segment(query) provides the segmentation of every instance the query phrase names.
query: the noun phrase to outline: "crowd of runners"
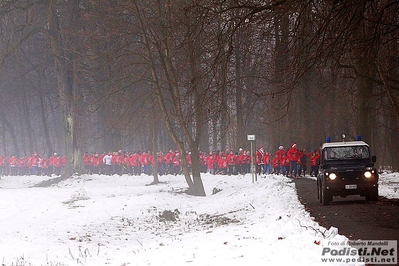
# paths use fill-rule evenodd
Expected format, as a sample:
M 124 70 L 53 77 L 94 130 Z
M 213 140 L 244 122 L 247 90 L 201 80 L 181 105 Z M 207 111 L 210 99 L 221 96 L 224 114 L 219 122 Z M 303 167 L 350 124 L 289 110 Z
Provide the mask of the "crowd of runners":
M 287 151 L 281 145 L 274 154 L 267 151 L 260 146 L 256 150 L 251 157 L 250 151 L 241 148 L 236 151 L 227 149 L 223 151 L 219 151 L 199 152 L 199 160 L 200 172 L 213 174 L 236 175 L 250 173 L 252 164 L 257 174 L 261 175 L 274 173 L 281 174 L 294 178 L 302 175 L 309 174 L 313 176 L 317 176 L 319 159 L 320 155 L 318 150 L 312 151 L 307 153 L 304 149 L 300 150 L 294 142 Z M 93 174 L 120 175 L 124 174 L 135 175 L 139 175 L 143 174 L 152 175 L 154 167 L 154 161 L 156 157 L 158 168 L 158 175 L 170 174 L 175 175 L 182 173 L 182 167 L 181 155 L 178 150 L 172 149 L 165 153 L 160 150 L 155 156 L 150 152 L 123 152 L 120 150 L 116 152 L 92 153 L 86 152 L 83 157 L 83 165 L 87 174 Z M 47 158 L 35 152 L 30 156 L 25 156 L 18 158 L 14 156 L 7 158 L 4 156 L 0 156 L 0 174 L 5 175 L 60 175 L 62 169 L 65 165 L 66 158 L 56 153 L 52 156 Z M 187 165 L 190 170 L 192 164 L 191 155 L 189 151 L 186 156 Z M 310 170 L 307 174 L 307 165 L 310 165 Z
M 20 157 L 12 156 L 8 159 L 5 155 L 0 156 L 0 175 L 10 175 L 14 176 L 19 175 L 46 175 L 51 176 L 52 174 L 56 175 L 60 175 L 62 167 L 65 165 L 66 157 L 64 156 L 61 157 L 59 154 L 55 153 L 51 157 L 47 158 L 43 156 L 36 152 L 35 152 L 30 156 L 24 156 Z

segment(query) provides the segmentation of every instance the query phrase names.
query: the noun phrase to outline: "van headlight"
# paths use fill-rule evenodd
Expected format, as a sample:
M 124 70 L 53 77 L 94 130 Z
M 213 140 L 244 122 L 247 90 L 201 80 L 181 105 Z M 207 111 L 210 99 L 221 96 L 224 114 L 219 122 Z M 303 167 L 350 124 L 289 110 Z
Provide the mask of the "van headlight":
M 337 176 L 335 173 L 331 173 L 330 172 L 329 177 L 331 180 L 335 180 Z
M 366 171 L 365 173 L 364 171 L 364 175 L 366 178 L 370 178 L 372 175 L 372 173 L 370 171 Z

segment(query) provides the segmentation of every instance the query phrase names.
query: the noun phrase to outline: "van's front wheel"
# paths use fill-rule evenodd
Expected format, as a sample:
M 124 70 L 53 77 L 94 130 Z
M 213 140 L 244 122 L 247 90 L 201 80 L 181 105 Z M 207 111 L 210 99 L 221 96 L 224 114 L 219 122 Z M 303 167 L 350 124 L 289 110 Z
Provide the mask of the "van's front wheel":
M 378 188 L 374 188 L 373 190 L 372 188 L 366 196 L 366 200 L 369 201 L 378 201 Z
M 321 194 L 322 192 L 321 198 L 322 204 L 325 205 L 329 205 L 332 200 L 332 197 L 329 192 L 326 188 L 321 188 Z
M 322 199 L 321 186 L 318 178 L 317 181 L 317 197 L 320 202 L 321 203 L 322 203 Z

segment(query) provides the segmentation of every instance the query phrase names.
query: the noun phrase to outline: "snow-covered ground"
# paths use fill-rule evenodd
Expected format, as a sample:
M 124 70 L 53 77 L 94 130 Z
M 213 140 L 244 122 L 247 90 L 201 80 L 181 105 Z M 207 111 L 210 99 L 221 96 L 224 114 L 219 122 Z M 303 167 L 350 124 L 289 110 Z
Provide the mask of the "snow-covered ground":
M 182 176 L 160 176 L 161 184 L 148 186 L 152 181 L 152 176 L 111 176 L 87 175 L 73 178 L 49 187 L 33 187 L 47 178 L 38 176 L 0 177 L 0 264 L 5 265 L 173 265 L 324 265 L 321 261 L 321 249 L 330 241 L 346 241 L 346 237 L 339 234 L 339 228 L 324 228 L 319 226 L 299 202 L 294 185 L 291 180 L 283 176 L 269 175 L 252 183 L 252 176 L 227 176 L 206 174 L 202 177 L 207 197 L 195 197 L 181 193 L 187 186 Z M 380 195 L 392 198 L 399 198 L 399 173 L 385 173 L 380 176 Z

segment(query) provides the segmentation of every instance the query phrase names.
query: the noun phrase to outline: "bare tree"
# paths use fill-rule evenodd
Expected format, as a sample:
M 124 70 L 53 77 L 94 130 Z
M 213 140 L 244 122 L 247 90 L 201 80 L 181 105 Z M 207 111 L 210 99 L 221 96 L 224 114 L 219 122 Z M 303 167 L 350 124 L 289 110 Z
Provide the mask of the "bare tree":
M 173 145 L 177 146 L 185 159 L 185 153 L 191 152 L 193 160 L 193 178 L 185 168 L 186 179 L 192 194 L 203 195 L 203 185 L 196 166 L 199 147 L 206 149 L 236 148 L 246 145 L 245 134 L 257 134 L 259 143 L 272 149 L 297 140 L 302 148 L 314 149 L 328 135 L 337 138 L 342 131 L 353 137 L 360 133 L 365 140 L 379 147 L 378 154 L 388 163 L 399 167 L 398 152 L 390 150 L 389 144 L 398 142 L 395 132 L 398 128 L 399 107 L 398 54 L 398 2 L 392 0 L 374 1 L 350 0 L 328 1 L 223 1 L 147 0 L 90 1 L 82 0 L 54 1 L 21 1 L 0 2 L 1 36 L 0 44 L 1 108 L 2 141 L 12 143 L 10 150 L 19 153 L 38 148 L 52 151 L 65 145 L 68 161 L 65 176 L 81 171 L 81 149 L 137 149 L 155 151 Z M 157 111 L 164 116 L 155 125 L 153 115 Z M 55 140 L 60 131 L 66 136 L 64 143 Z M 10 99 L 17 99 L 22 103 L 12 107 Z M 58 121 L 58 108 L 62 110 L 62 122 Z M 48 59 L 50 51 L 53 57 L 52 63 Z M 41 113 L 31 112 L 40 107 Z M 57 81 L 57 90 L 51 90 Z M 66 125 L 61 131 L 59 124 Z

